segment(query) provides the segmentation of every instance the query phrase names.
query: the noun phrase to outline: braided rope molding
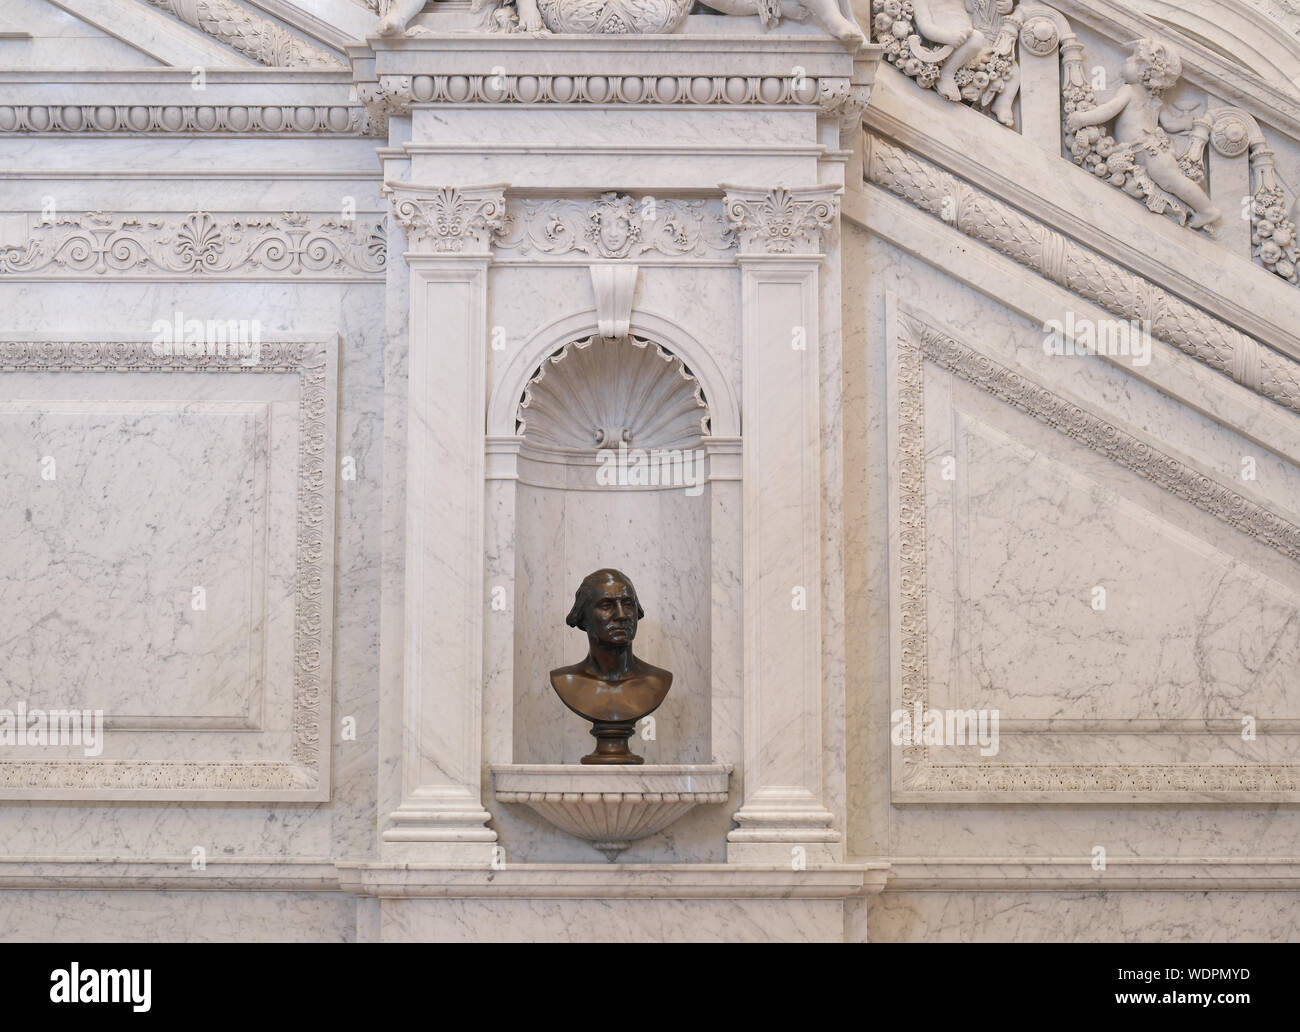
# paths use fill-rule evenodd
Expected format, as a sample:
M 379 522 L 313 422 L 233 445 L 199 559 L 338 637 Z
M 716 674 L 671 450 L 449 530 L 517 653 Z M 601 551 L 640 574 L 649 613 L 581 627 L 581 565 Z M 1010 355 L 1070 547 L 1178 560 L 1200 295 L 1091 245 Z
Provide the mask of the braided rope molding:
M 1300 380 L 1295 363 L 1260 344 L 1257 340 L 1164 291 L 1156 285 L 918 157 L 874 136 L 868 136 L 870 154 L 866 167 L 866 179 L 985 244 L 1027 268 L 1124 319 L 1150 322 L 1155 336 L 1246 387 L 1295 412 L 1300 413 Z
M 899 313 L 897 340 L 898 415 L 897 420 L 899 497 L 897 533 L 899 542 L 900 706 L 929 708 L 925 497 L 924 364 L 928 361 L 1060 432 L 1290 558 L 1300 558 L 1300 527 L 1216 482 L 1018 372 L 1004 366 L 915 317 Z M 1010 803 L 1048 795 L 1066 797 L 1081 794 L 1111 795 L 1120 793 L 1204 796 L 1233 793 L 1255 802 L 1286 794 L 1288 802 L 1300 799 L 1300 764 L 934 764 L 927 744 L 902 747 L 898 787 L 916 801 L 939 795 L 1000 794 Z
M 281 67 L 344 69 L 346 63 L 328 52 L 304 42 L 271 20 L 257 16 L 232 0 L 147 0 L 150 4 L 266 66 Z
M 97 372 L 224 373 L 228 374 L 293 373 L 299 376 L 294 644 L 291 762 L 220 763 L 148 761 L 0 761 L 0 792 L 13 799 L 23 792 L 152 790 L 159 793 L 244 791 L 311 792 L 321 788 L 321 731 L 330 695 L 321 670 L 329 658 L 330 598 L 323 588 L 330 582 L 332 561 L 326 546 L 333 538 L 325 504 L 333 489 L 327 463 L 328 419 L 331 415 L 328 377 L 329 345 L 319 341 L 263 341 L 257 366 L 244 365 L 238 355 L 159 356 L 151 341 L 23 341 L 0 340 L 0 372 Z

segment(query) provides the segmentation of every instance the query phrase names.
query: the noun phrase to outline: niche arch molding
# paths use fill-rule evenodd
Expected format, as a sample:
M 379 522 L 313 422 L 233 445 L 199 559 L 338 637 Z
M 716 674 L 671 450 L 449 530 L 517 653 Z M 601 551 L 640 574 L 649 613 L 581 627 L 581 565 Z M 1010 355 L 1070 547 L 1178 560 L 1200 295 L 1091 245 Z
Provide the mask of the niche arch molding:
M 512 437 L 516 435 L 515 418 L 519 402 L 530 381 L 544 360 L 571 342 L 598 334 L 597 314 L 593 307 L 555 320 L 534 332 L 499 374 L 488 402 L 487 433 L 489 437 Z M 740 437 L 741 419 L 735 390 L 715 358 L 692 333 L 675 320 L 652 312 L 634 311 L 628 334 L 651 340 L 681 359 L 702 387 L 708 406 L 712 436 L 720 438 Z

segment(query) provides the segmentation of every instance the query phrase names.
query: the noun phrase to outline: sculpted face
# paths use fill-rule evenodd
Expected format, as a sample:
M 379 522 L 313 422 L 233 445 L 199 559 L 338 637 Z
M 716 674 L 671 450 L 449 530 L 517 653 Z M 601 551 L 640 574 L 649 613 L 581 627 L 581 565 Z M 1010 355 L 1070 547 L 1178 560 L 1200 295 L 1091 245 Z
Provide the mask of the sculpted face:
M 585 614 L 585 623 L 588 633 L 601 643 L 612 645 L 629 645 L 636 635 L 638 603 L 630 585 L 618 579 L 611 579 L 594 587 L 593 597 L 587 607 Z

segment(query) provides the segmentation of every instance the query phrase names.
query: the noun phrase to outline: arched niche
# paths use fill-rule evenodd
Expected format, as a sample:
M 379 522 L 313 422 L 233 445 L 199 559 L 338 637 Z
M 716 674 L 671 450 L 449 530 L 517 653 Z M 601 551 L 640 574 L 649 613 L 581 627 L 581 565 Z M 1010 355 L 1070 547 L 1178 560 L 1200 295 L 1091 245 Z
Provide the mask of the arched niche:
M 635 737 L 632 747 L 650 763 L 706 763 L 710 761 L 711 609 L 711 486 L 707 478 L 713 419 L 711 399 L 690 365 L 661 342 L 635 334 L 611 339 L 592 334 L 567 340 L 542 356 L 515 395 L 511 424 L 518 445 L 515 458 L 513 762 L 520 763 L 574 763 L 591 749 L 590 725 L 563 707 L 549 686 L 549 670 L 579 660 L 588 647 L 585 635 L 564 625 L 577 586 L 584 575 L 603 566 L 620 569 L 633 581 L 646 612 L 636 636 L 636 654 L 675 673 L 673 689 L 655 716 L 654 738 Z
M 723 369 L 712 350 L 699 341 L 676 320 L 638 307 L 631 314 L 630 336 L 656 341 L 682 360 L 700 384 L 709 402 L 712 436 L 722 438 L 738 437 L 741 432 L 741 419 L 737 394 L 739 368 Z M 493 370 L 487 417 L 487 435 L 501 437 L 516 434 L 517 407 L 523 392 L 543 361 L 567 343 L 596 335 L 598 323 L 596 310 L 589 309 L 567 315 L 539 328 L 512 351 L 505 365 Z

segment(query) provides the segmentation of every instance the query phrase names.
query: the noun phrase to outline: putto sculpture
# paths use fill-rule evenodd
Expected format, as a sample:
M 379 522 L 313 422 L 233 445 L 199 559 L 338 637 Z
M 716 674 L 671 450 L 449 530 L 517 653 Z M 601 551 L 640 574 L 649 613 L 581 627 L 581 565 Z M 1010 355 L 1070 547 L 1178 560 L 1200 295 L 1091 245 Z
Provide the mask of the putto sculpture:
M 694 0 L 473 0 L 472 10 L 481 16 L 481 29 L 492 32 L 565 33 L 584 34 L 671 33 L 680 29 L 694 5 Z M 852 13 L 851 0 L 717 0 L 706 5 L 723 15 L 758 16 L 765 30 L 786 19 L 801 22 L 811 19 L 828 33 L 855 48 L 866 40 Z M 379 25 L 380 35 L 398 35 L 409 32 L 408 25 L 426 6 L 426 0 L 387 0 Z
M 644 613 L 631 581 L 618 570 L 606 568 L 594 571 L 582 580 L 565 623 L 587 633 L 590 652 L 581 662 L 550 671 L 551 686 L 569 709 L 593 723 L 591 734 L 598 740 L 594 751 L 581 759 L 581 764 L 642 764 L 643 758 L 631 752 L 627 744 L 637 722 L 660 707 L 672 684 L 673 673 L 650 665 L 632 655 L 632 642 Z
M 1015 51 L 1022 20 L 1013 14 L 1014 0 L 872 0 L 874 37 L 884 48 L 883 59 L 925 88 L 931 88 L 952 103 L 968 102 L 992 113 L 1003 125 L 1014 127 L 1014 104 L 1020 88 L 1020 70 Z
M 1075 147 L 1096 148 L 1105 163 L 1094 171 L 1106 174 L 1112 183 L 1145 200 L 1152 210 L 1162 211 L 1168 201 L 1157 191 L 1162 191 L 1188 209 L 1187 226 L 1213 233 L 1223 214 L 1200 185 L 1185 173 L 1194 169 L 1181 161 L 1169 134 L 1190 131 L 1195 121 L 1190 115 L 1173 113 L 1164 106 L 1164 93 L 1178 83 L 1182 73 L 1181 59 L 1174 47 L 1160 40 L 1143 39 L 1136 42 L 1124 68 L 1124 83 L 1107 102 L 1074 111 L 1067 116 L 1066 129 L 1077 135 Z M 1114 139 L 1104 138 L 1103 128 L 1114 120 Z

